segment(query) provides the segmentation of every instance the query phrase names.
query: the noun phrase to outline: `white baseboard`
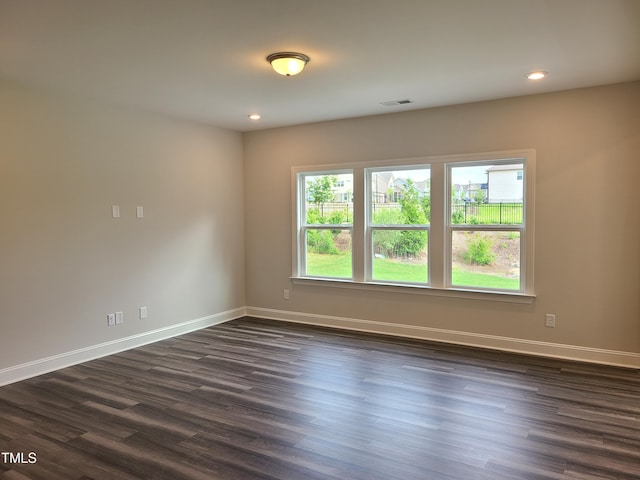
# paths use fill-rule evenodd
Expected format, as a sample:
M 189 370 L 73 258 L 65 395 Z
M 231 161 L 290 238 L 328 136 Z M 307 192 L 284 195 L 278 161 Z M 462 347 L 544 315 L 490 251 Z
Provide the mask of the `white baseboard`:
M 246 315 L 246 308 L 239 308 L 146 332 L 119 339 L 40 359 L 0 370 L 0 386 L 5 385 L 84 362 L 120 352 L 215 325 L 223 323 Z
M 383 334 L 476 347 L 562 359 L 617 366 L 636 369 L 640 368 L 640 354 L 636 353 L 577 346 L 498 336 L 442 329 L 350 318 L 330 316 L 253 307 L 247 307 L 245 312 L 248 316 L 350 330 L 379 334 Z
M 239 308 L 147 332 L 32 361 L 0 370 L 0 386 L 5 385 L 63 368 L 127 350 L 240 318 L 246 315 L 276 320 L 364 332 L 389 335 L 484 348 L 555 358 L 640 369 L 640 354 L 636 353 L 610 350 L 505 337 L 450 330 L 349 318 L 253 307 Z

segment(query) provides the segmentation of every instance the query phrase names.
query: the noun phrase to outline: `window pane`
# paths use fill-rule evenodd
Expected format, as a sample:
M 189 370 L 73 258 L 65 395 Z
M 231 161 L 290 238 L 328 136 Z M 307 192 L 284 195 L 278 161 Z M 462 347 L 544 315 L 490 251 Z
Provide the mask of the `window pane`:
M 520 290 L 520 232 L 501 232 L 453 231 L 452 236 L 452 285 L 459 286 L 513 290 Z
M 305 223 L 309 225 L 328 224 L 351 224 L 353 220 L 353 174 L 336 174 L 304 175 Z
M 310 276 L 344 278 L 352 278 L 352 242 L 351 231 L 346 229 L 340 230 L 314 229 L 306 229 L 306 275 Z
M 430 168 L 413 168 L 412 169 L 384 170 L 376 170 L 371 173 L 371 223 L 377 225 L 385 224 L 390 225 L 428 224 L 430 220 Z
M 373 280 L 418 283 L 428 283 L 428 232 L 424 230 L 373 230 L 373 245 L 372 276 Z
M 486 163 L 478 165 L 451 167 L 451 224 L 523 224 L 523 162 L 508 164 L 496 164 Z

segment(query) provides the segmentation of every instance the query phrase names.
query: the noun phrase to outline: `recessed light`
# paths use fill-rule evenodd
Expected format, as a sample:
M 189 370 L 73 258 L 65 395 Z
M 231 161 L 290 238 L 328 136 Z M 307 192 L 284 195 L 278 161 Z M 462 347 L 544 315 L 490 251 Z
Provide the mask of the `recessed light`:
M 393 106 L 409 104 L 414 103 L 412 100 L 408 99 L 403 99 L 399 100 L 396 100 L 380 102 L 381 105 L 386 106 Z
M 526 74 L 526 78 L 530 80 L 539 80 L 546 77 L 549 73 L 545 71 L 534 71 Z
M 250 116 L 247 117 L 252 120 L 259 120 L 261 119 L 261 115 L 256 113 L 248 115 Z

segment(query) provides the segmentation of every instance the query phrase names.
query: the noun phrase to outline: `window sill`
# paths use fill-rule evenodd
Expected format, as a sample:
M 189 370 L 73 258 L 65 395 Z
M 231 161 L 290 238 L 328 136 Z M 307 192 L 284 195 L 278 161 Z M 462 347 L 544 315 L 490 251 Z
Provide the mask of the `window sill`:
M 484 291 L 470 289 L 456 288 L 446 288 L 448 289 L 412 284 L 394 284 L 378 282 L 356 282 L 349 280 L 326 278 L 300 277 L 290 277 L 294 284 L 323 287 L 336 288 L 344 288 L 358 290 L 384 292 L 434 296 L 500 302 L 524 304 L 532 304 L 535 298 L 535 295 L 518 292 L 492 291 Z

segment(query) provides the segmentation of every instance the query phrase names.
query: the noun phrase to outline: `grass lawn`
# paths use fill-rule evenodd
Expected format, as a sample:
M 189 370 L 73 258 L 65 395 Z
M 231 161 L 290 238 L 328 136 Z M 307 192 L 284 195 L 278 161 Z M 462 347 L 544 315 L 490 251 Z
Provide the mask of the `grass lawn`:
M 352 278 L 352 262 L 350 253 L 332 254 L 321 254 L 308 252 L 306 260 L 307 266 L 307 274 L 312 276 L 327 277 L 348 278 Z
M 385 259 L 376 258 L 373 262 L 373 279 L 379 281 L 403 281 L 419 283 L 426 283 L 428 279 L 427 277 L 428 273 L 426 261 L 422 264 L 412 263 L 407 263 Z
M 395 281 L 413 283 L 425 283 L 427 279 L 427 265 L 404 263 L 386 259 L 375 259 L 373 264 L 374 272 L 374 280 L 383 281 Z M 336 255 L 307 253 L 307 274 L 312 276 L 342 278 L 351 278 L 351 254 L 340 254 Z M 453 284 L 457 286 L 490 288 L 514 290 L 519 290 L 519 279 L 509 278 L 493 275 L 469 272 L 454 268 L 452 275 Z
M 466 272 L 456 268 L 454 268 L 452 272 L 452 284 L 456 286 L 467 287 L 479 287 L 500 289 L 513 290 L 519 290 L 520 288 L 519 278 L 510 278 L 494 275 L 470 272 Z

